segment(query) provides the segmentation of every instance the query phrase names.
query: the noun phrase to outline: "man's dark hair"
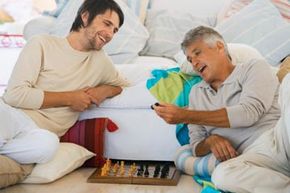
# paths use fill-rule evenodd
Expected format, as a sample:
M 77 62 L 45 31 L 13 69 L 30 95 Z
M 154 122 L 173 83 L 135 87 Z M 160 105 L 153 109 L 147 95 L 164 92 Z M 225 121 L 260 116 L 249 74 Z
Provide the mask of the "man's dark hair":
M 71 31 L 79 31 L 80 28 L 85 26 L 84 25 L 81 16 L 83 13 L 88 12 L 89 16 L 87 25 L 90 25 L 93 20 L 96 16 L 100 14 L 104 14 L 108 9 L 117 13 L 119 17 L 119 27 L 121 27 L 124 21 L 124 15 L 121 9 L 117 3 L 113 0 L 85 0 L 84 2 L 79 9 L 76 17 L 74 21 L 70 30 Z

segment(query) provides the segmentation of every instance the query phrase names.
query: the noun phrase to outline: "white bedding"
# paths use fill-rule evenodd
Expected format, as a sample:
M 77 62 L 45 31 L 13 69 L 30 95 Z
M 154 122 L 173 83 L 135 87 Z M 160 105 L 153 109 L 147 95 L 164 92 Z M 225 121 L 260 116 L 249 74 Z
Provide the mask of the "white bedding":
M 156 102 L 155 98 L 150 93 L 146 88 L 146 81 L 150 76 L 152 69 L 163 69 L 170 68 L 175 66 L 175 62 L 169 59 L 158 57 L 139 57 L 131 64 L 124 64 L 116 65 L 123 75 L 127 77 L 132 84 L 130 88 L 125 88 L 121 95 L 115 97 L 107 100 L 98 108 L 94 107 L 82 113 L 80 119 L 86 119 L 100 117 L 107 117 L 111 119 L 119 126 L 119 130 L 113 133 L 105 133 L 105 155 L 111 158 L 118 159 L 147 160 L 173 160 L 175 149 L 179 146 L 175 136 L 175 126 L 167 124 L 156 115 L 154 111 L 150 109 L 150 105 Z M 0 96 L 2 95 L 7 84 L 11 73 L 21 50 L 20 48 L 0 48 L 0 53 L 2 60 L 0 67 Z
M 171 60 L 163 58 L 153 57 L 140 57 L 136 63 L 131 65 L 118 65 L 118 69 L 132 82 L 132 86 L 124 89 L 120 95 L 105 101 L 99 108 L 95 107 L 89 109 L 81 114 L 80 119 L 89 119 L 99 117 L 107 117 L 117 124 L 120 129 L 113 133 L 106 132 L 105 137 L 105 156 L 114 159 L 147 160 L 164 160 L 171 161 L 173 160 L 175 151 L 179 146 L 178 142 L 175 135 L 175 125 L 169 125 L 156 115 L 156 113 L 149 107 L 157 101 L 146 88 L 146 81 L 150 76 L 151 71 L 154 69 L 164 69 L 174 67 L 175 63 Z

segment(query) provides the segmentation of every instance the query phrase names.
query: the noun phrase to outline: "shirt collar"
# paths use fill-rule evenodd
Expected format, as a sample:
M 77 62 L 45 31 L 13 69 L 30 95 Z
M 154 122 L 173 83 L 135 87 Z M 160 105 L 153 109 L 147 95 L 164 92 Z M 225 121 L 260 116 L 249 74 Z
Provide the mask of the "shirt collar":
M 236 65 L 233 71 L 232 72 L 227 78 L 221 85 L 228 84 L 229 84 L 233 82 L 237 79 L 238 76 L 235 74 L 239 73 L 239 72 L 242 67 L 242 65 Z M 211 89 L 212 89 L 210 85 L 206 82 L 203 79 L 197 86 L 198 88 Z

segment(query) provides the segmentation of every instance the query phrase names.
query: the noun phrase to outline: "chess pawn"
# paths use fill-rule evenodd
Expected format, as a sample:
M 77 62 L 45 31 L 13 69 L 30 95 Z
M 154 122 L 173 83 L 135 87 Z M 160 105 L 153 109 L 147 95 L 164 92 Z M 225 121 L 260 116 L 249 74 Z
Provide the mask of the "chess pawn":
M 167 164 L 165 164 L 161 170 L 161 173 L 160 178 L 166 178 L 168 176 L 169 172 L 169 165 Z
M 108 157 L 107 159 L 106 162 L 107 167 L 107 171 L 109 171 L 111 167 L 111 161 Z
M 154 177 L 158 177 L 159 175 L 160 169 L 160 165 L 158 165 L 160 164 L 156 165 L 154 172 L 153 178 Z
M 105 163 L 104 165 L 101 169 L 101 176 L 107 176 L 108 172 L 107 174 L 107 166 Z
M 125 168 L 123 167 L 121 167 L 120 170 L 120 175 L 123 176 L 124 176 L 125 172 Z
M 113 169 L 113 173 L 116 175 L 119 169 L 119 162 L 118 162 L 114 164 Z
M 150 176 L 149 175 L 148 165 L 145 166 L 144 176 L 146 177 Z

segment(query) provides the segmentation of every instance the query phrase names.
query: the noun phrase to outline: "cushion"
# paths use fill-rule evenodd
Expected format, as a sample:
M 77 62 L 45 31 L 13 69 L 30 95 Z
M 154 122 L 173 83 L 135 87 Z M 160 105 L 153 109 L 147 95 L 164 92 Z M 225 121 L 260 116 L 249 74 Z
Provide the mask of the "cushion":
M 56 20 L 56 18 L 55 17 L 45 16 L 39 16 L 41 17 L 36 17 L 36 18 L 31 20 L 25 24 L 23 31 L 23 35 L 26 40 L 27 40 L 33 36 L 35 35 L 42 34 L 46 34 L 51 28 L 54 24 Z
M 47 183 L 52 182 L 58 179 L 71 172 L 82 165 L 86 160 L 94 156 L 94 154 L 86 149 L 78 145 L 71 143 L 60 143 L 59 149 L 58 150 L 56 154 L 52 160 L 46 163 L 42 164 L 36 164 L 36 165 L 29 176 L 21 183 Z
M 234 0 L 232 1 L 227 3 L 224 7 L 218 14 L 217 19 L 217 23 L 219 23 L 233 15 L 240 11 L 243 8 L 252 2 L 254 0 Z M 286 0 L 271 0 L 271 1 L 278 9 L 280 13 L 286 21 L 290 22 L 290 2 Z
M 147 13 L 145 24 L 150 34 L 150 36 L 144 49 L 142 50 L 141 55 L 145 55 L 167 57 L 173 59 L 174 55 L 178 52 L 180 48 L 180 44 L 186 32 L 190 29 L 196 27 L 200 25 L 211 26 L 215 26 L 216 20 L 216 16 L 219 11 L 222 7 L 224 3 L 230 0 L 224 0 L 214 1 L 210 0 L 196 1 L 188 0 L 170 1 L 170 3 L 166 0 L 153 0 Z
M 0 156 L 0 189 L 8 186 L 13 185 L 21 181 L 28 175 L 31 173 L 33 166 L 32 164 L 26 165 L 21 165 L 16 162 L 13 160 L 5 156 L 1 155 Z
M 141 55 L 158 56 L 162 57 L 173 58 L 174 54 L 180 50 L 180 44 L 186 32 L 192 28 L 202 25 L 209 26 L 208 18 L 203 18 L 195 16 L 189 12 L 176 11 L 164 10 L 148 10 L 146 19 L 145 24 L 150 34 L 150 36 L 144 49 L 142 50 Z
M 124 63 L 128 63 L 134 59 L 143 48 L 149 36 L 148 32 L 139 19 L 129 7 L 121 0 L 115 0 L 119 5 L 124 13 L 125 18 L 124 23 L 117 34 L 113 38 L 104 48 L 106 52 L 110 55 L 113 62 L 119 64 Z M 84 0 L 76 0 L 68 2 L 59 16 L 56 21 L 54 27 L 50 30 L 50 34 L 61 36 L 65 36 L 68 34 L 72 24 L 77 14 L 79 8 L 83 1 Z
M 259 58 L 263 59 L 263 56 L 254 48 L 250 46 L 243 44 L 234 43 L 230 43 L 226 45 L 228 45 L 228 49 L 230 54 L 232 58 L 233 65 L 242 64 L 247 60 L 250 60 L 254 58 Z M 182 50 L 175 55 L 175 58 L 180 66 L 181 70 L 183 73 L 192 75 L 196 74 L 192 67 L 192 65 L 186 60 L 186 56 L 184 54 Z
M 9 22 L 13 22 L 14 20 L 13 19 L 4 9 L 0 8 L 0 25 L 2 23 Z
M 149 4 L 149 0 L 125 0 L 123 1 L 127 2 L 128 7 L 130 7 L 133 11 L 139 18 L 142 24 L 144 24 L 144 23 L 146 16 L 147 9 Z
M 290 56 L 288 56 L 281 64 L 279 71 L 277 72 L 277 76 L 279 80 L 279 82 L 283 82 L 282 81 L 286 74 L 288 74 L 290 71 Z
M 0 34 L 0 48 L 20 48 L 24 47 L 25 43 L 26 43 L 22 35 L 14 34 Z
M 67 0 L 55 0 L 56 6 L 57 7 L 53 10 L 49 11 L 45 11 L 44 10 L 43 15 L 46 15 L 54 17 L 58 17 L 67 3 L 69 1 Z
M 104 149 L 104 132 L 106 127 L 111 133 L 119 128 L 109 119 L 105 118 L 97 118 L 95 119 L 89 119 L 76 122 L 68 131 L 65 135 L 60 138 L 61 142 L 69 142 L 77 144 L 82 146 L 96 154 L 96 156 L 86 161 L 85 166 L 92 167 L 102 166 L 104 161 L 103 153 Z
M 237 13 L 221 23 L 217 25 L 216 30 L 219 31 L 224 38 L 228 43 L 242 43 L 250 45 L 257 49 L 266 59 L 270 64 L 274 66 L 279 64 L 281 60 L 287 56 L 290 52 L 290 35 L 290 24 L 285 21 L 280 14 L 276 7 L 268 0 L 255 0 L 247 6 Z
M 179 11 L 183 11 L 187 13 L 191 13 L 193 16 L 210 17 L 211 19 L 211 24 L 214 25 L 216 21 L 216 17 L 220 10 L 221 10 L 225 3 L 231 2 L 233 0 L 221 0 L 217 1 L 207 0 L 187 0 L 171 1 L 168 4 L 168 0 L 151 0 L 151 4 L 150 8 L 153 10 L 162 10 Z

